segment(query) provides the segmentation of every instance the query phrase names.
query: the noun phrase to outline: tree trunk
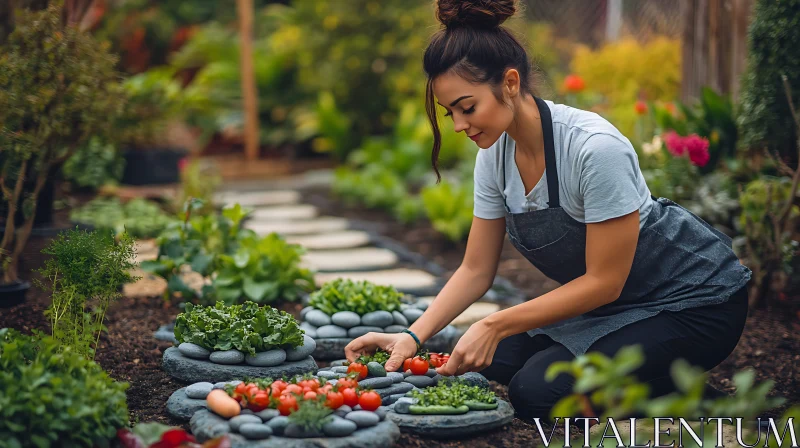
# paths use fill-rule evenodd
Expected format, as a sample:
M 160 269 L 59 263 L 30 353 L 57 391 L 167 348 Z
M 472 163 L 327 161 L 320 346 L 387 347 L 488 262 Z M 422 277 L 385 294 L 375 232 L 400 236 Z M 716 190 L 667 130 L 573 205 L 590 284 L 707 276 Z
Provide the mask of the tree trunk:
M 257 91 L 252 60 L 253 0 L 237 0 L 237 9 L 239 20 L 239 28 L 241 48 L 240 57 L 242 91 L 244 104 L 245 130 L 245 155 L 247 160 L 254 160 L 258 158 L 258 136 Z

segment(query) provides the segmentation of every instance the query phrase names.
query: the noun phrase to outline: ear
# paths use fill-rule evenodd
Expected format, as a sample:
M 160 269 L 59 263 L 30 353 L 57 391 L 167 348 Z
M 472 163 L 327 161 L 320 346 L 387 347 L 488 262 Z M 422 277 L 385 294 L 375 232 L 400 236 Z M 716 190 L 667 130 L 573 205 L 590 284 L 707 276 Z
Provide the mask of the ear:
M 520 90 L 521 85 L 520 80 L 520 76 L 517 70 L 512 68 L 512 69 L 507 70 L 504 76 L 503 87 L 503 94 L 508 96 L 512 98 L 518 95 Z

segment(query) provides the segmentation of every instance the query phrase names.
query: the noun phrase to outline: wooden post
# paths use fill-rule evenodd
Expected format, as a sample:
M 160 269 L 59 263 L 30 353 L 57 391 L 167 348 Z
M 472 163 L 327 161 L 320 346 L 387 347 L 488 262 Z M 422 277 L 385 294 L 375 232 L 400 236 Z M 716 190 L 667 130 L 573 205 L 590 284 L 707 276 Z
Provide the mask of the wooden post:
M 259 137 L 257 103 L 257 90 L 254 73 L 252 47 L 253 11 L 253 0 L 237 0 L 237 10 L 239 21 L 240 47 L 240 59 L 242 91 L 244 106 L 244 122 L 245 156 L 247 160 L 256 160 L 259 155 Z
M 612 42 L 618 40 L 619 38 L 622 21 L 622 12 L 623 8 L 622 4 L 622 0 L 609 0 L 606 12 L 606 42 Z

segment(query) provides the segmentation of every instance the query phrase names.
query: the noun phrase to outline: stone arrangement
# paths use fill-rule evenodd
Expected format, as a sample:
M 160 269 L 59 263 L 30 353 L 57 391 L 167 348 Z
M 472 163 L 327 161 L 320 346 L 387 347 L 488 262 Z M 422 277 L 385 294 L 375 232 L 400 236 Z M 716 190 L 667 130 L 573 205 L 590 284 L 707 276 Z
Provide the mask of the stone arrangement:
M 498 408 L 491 410 L 471 410 L 466 413 L 458 415 L 414 415 L 408 413 L 408 409 L 415 401 L 409 397 L 402 397 L 389 406 L 390 411 L 386 419 L 397 423 L 402 432 L 407 432 L 431 438 L 440 439 L 458 438 L 481 433 L 507 425 L 513 420 L 514 411 L 511 405 L 505 401 L 497 399 Z
M 186 382 L 211 381 L 215 382 L 224 381 L 247 376 L 266 377 L 270 376 L 276 378 L 286 375 L 293 375 L 311 372 L 316 369 L 316 364 L 311 355 L 316 350 L 316 343 L 312 337 L 304 335 L 304 344 L 293 349 L 285 350 L 279 348 L 251 355 L 236 350 L 216 351 L 212 352 L 200 346 L 190 343 L 182 343 L 177 347 L 170 347 L 165 351 L 163 359 L 163 367 L 166 372 L 176 379 Z

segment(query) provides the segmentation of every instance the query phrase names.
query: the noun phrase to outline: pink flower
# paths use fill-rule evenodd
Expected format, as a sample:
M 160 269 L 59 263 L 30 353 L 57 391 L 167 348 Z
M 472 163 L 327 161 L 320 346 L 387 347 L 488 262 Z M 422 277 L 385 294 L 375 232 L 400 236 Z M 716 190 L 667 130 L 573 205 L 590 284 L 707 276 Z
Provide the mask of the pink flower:
M 698 167 L 702 167 L 706 165 L 710 159 L 709 148 L 709 141 L 706 139 L 695 134 L 693 134 L 684 138 L 684 144 L 687 150 L 691 163 Z
M 668 150 L 673 156 L 678 157 L 682 156 L 685 153 L 686 149 L 683 145 L 683 141 L 681 137 L 677 133 L 673 131 L 669 131 L 663 135 L 663 140 Z

